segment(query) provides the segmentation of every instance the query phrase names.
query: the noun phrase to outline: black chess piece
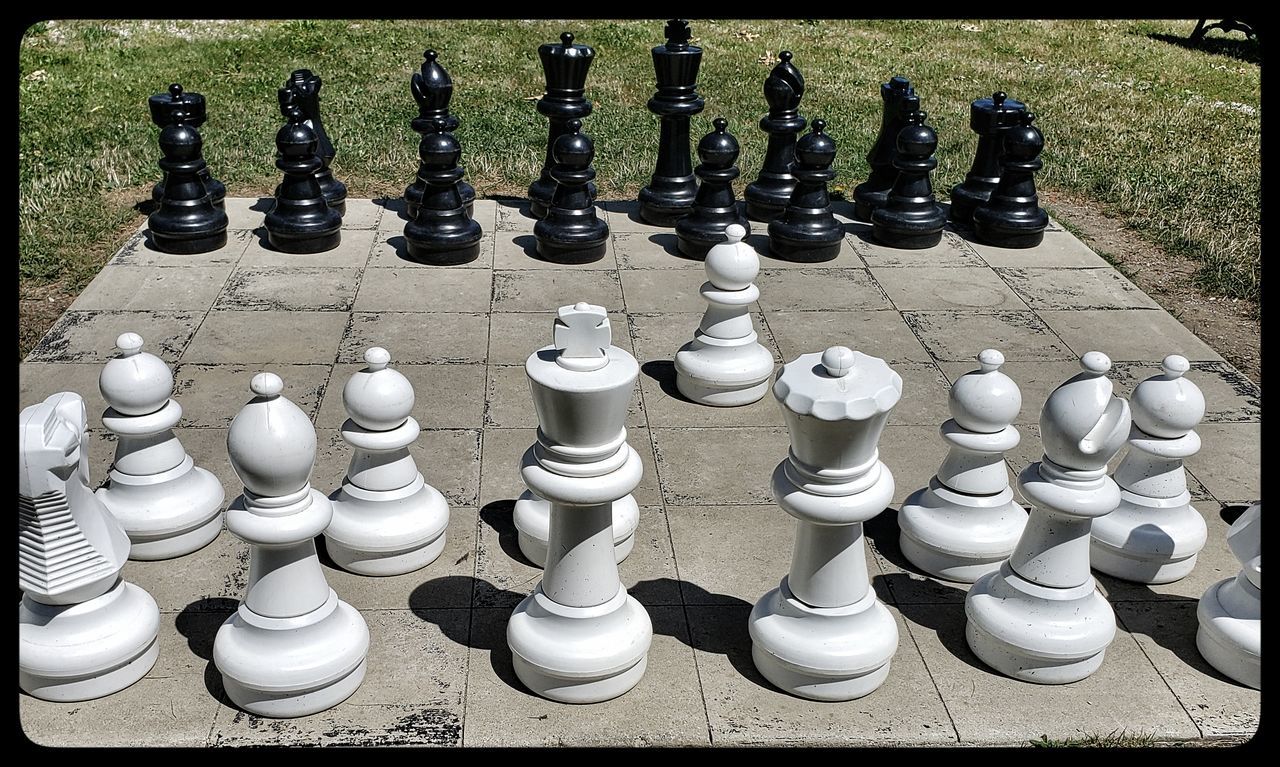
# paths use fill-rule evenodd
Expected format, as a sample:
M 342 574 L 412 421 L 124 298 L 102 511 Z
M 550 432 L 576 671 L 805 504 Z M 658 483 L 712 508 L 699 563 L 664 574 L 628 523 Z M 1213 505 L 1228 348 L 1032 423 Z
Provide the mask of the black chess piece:
M 924 123 L 928 113 L 917 110 L 908 116 L 908 121 L 898 135 L 893 166 L 898 174 L 883 205 L 874 210 L 871 217 L 873 237 L 887 247 L 906 249 L 922 249 L 939 245 L 945 223 L 945 211 L 935 200 L 929 175 L 938 164 L 933 155 L 937 145 L 936 131 Z
M 557 138 L 552 148 L 554 162 L 551 174 L 556 186 L 546 217 L 536 223 L 534 229 L 538 253 L 545 260 L 569 264 L 587 263 L 601 259 L 605 253 L 609 232 L 607 223 L 598 217 L 588 194 L 587 186 L 596 174 L 591 164 L 594 154 L 594 144 L 590 137 L 581 132 L 581 121 L 575 118 L 566 122 L 566 133 Z
M 734 195 L 731 183 L 741 174 L 736 164 L 740 149 L 736 138 L 727 131 L 727 119 L 718 116 L 713 122 L 714 130 L 703 137 L 697 147 L 700 163 L 694 171 L 701 182 L 690 214 L 675 223 L 679 251 L 692 258 L 704 259 L 709 249 L 716 244 L 726 241 L 725 229 L 731 224 L 741 224 L 749 234 L 750 224 L 747 217 L 740 209 Z
M 294 70 L 279 93 L 292 92 L 293 103 L 302 109 L 305 122 L 311 127 L 317 138 L 317 153 L 322 162 L 322 166 L 315 174 L 315 178 L 328 205 L 344 216 L 347 191 L 346 185 L 335 177 L 330 166 L 332 161 L 336 156 L 336 151 L 324 128 L 319 109 L 319 94 L 322 84 L 321 78 L 307 69 Z
M 958 224 L 971 226 L 973 213 L 976 208 L 986 205 L 1001 176 L 1000 163 L 1001 136 L 1010 128 L 1019 124 L 1021 115 L 1027 109 L 1022 102 L 1008 98 L 1004 92 L 996 91 L 991 97 L 975 99 L 971 104 L 970 128 L 979 136 L 975 159 L 963 182 L 952 189 L 950 195 L 949 219 Z
M 590 46 L 573 43 L 574 37 L 570 32 L 563 32 L 559 44 L 550 43 L 541 45 L 538 51 L 546 82 L 545 94 L 537 103 L 537 111 L 550 119 L 546 153 L 540 177 L 531 184 L 528 191 L 533 216 L 540 218 L 545 217 L 557 184 L 550 173 L 554 164 L 553 147 L 560 136 L 568 133 L 567 122 L 573 119 L 580 120 L 592 113 L 592 103 L 584 97 L 585 83 L 590 65 L 596 53 Z M 593 202 L 596 196 L 596 188 L 593 182 L 587 185 L 588 201 Z
M 225 246 L 227 238 L 228 217 L 224 210 L 213 205 L 210 195 L 200 178 L 200 171 L 206 167 L 201 152 L 202 140 L 196 128 L 187 121 L 187 115 L 180 106 L 167 111 L 171 122 L 161 130 L 159 144 L 163 155 L 158 165 L 166 172 L 164 194 L 157 209 L 148 216 L 148 224 L 155 247 L 164 252 L 176 254 L 194 254 L 212 251 Z
M 1033 174 L 1044 166 L 1039 157 L 1043 149 L 1043 134 L 1032 123 L 1036 116 L 1028 111 L 1021 115 L 1020 124 L 1006 131 L 1002 140 L 1001 165 L 1001 177 L 986 206 L 976 209 L 973 214 L 974 228 L 979 240 L 990 245 L 1006 248 L 1030 248 L 1041 244 L 1048 221 L 1047 213 L 1040 207 Z
M 445 120 L 446 132 L 453 133 L 460 125 L 458 118 L 450 113 L 449 106 L 453 92 L 453 84 L 448 72 L 437 62 L 438 54 L 433 50 L 428 50 L 423 53 L 424 61 L 419 71 L 411 77 L 411 90 L 419 109 L 419 115 L 410 122 L 414 131 L 424 136 L 433 130 L 432 124 L 435 119 Z M 424 168 L 420 166 L 418 174 L 412 184 L 407 187 L 404 195 L 408 216 L 411 220 L 417 217 L 417 209 L 422 200 L 426 185 L 421 176 Z M 475 190 L 466 180 L 459 180 L 457 186 L 468 216 L 472 216 Z
M 883 103 L 882 125 L 876 140 L 867 156 L 870 173 L 866 181 L 854 188 L 855 207 L 854 216 L 861 221 L 870 222 L 874 210 L 884 204 L 898 172 L 893 166 L 897 139 L 910 114 L 919 110 L 919 98 L 907 78 L 895 76 L 881 86 L 880 91 Z
M 647 104 L 649 110 L 660 117 L 660 136 L 656 167 L 649 184 L 639 191 L 639 215 L 647 223 L 658 226 L 671 226 L 680 218 L 691 213 L 698 184 L 693 173 L 689 147 L 690 118 L 704 110 L 705 101 L 696 91 L 696 81 L 702 57 L 702 48 L 689 44 L 691 33 L 687 21 L 673 18 L 665 26 L 666 44 L 652 48 L 652 57 L 657 80 L 657 91 Z
M 792 172 L 796 179 L 796 185 L 782 215 L 768 224 L 769 248 L 773 255 L 784 260 L 804 262 L 816 262 L 832 260 L 838 256 L 844 234 L 843 227 L 832 213 L 827 185 L 837 175 L 832 168 L 837 148 L 835 140 L 824 133 L 827 124 L 821 119 L 815 119 L 811 126 L 811 132 L 800 138 L 795 147 L 795 161 Z
M 276 135 L 277 153 L 276 167 L 284 172 L 283 182 L 276 188 L 275 205 L 264 217 L 270 245 L 283 252 L 300 254 L 323 252 L 337 247 L 340 243 L 342 215 L 327 204 L 314 175 L 323 163 L 316 153 L 318 141 L 315 133 L 305 122 L 305 114 L 291 97 L 280 93 L 281 110 L 288 121 Z
M 420 201 L 415 219 L 405 224 L 404 231 L 409 257 L 416 262 L 440 265 L 462 264 L 475 260 L 479 253 L 479 244 L 483 234 L 481 225 L 467 215 L 458 186 L 464 172 L 459 163 L 461 148 L 455 137 L 447 131 L 448 121 L 442 118 L 435 118 L 430 125 L 431 132 L 424 133 L 419 148 L 421 163 L 419 178 L 425 183 L 425 191 Z
M 207 118 L 206 101 L 202 94 L 184 91 L 182 85 L 175 83 L 170 85 L 167 93 L 156 94 L 149 97 L 148 103 L 153 123 L 162 130 L 173 122 L 172 112 L 179 109 L 186 115 L 185 123 L 198 130 L 205 123 Z M 226 191 L 224 183 L 212 178 L 206 163 L 199 172 L 200 178 L 216 207 L 223 208 Z M 163 197 L 166 181 L 164 178 L 153 187 L 152 195 L 153 201 L 159 203 Z
M 766 222 L 777 218 L 786 207 L 796 182 L 791 172 L 794 161 L 797 136 L 806 126 L 806 119 L 797 113 L 804 91 L 804 80 L 800 72 L 792 63 L 793 53 L 783 50 L 778 55 L 779 61 L 764 82 L 764 94 L 769 107 L 768 113 L 759 121 L 759 127 L 769 134 L 763 166 L 756 180 L 746 187 L 744 195 L 748 217 L 753 220 Z

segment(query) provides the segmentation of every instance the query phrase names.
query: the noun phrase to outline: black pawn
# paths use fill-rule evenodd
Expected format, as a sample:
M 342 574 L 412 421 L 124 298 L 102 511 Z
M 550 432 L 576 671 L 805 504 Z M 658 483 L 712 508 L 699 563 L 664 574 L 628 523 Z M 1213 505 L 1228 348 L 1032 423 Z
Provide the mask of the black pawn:
M 1007 248 L 1030 248 L 1041 244 L 1048 221 L 1047 213 L 1038 206 L 1038 197 L 1033 174 L 1042 168 L 1040 157 L 1044 141 L 1040 130 L 1032 125 L 1036 115 L 1026 111 L 1021 117 L 1020 124 L 1003 135 L 1001 161 L 1001 178 L 987 205 L 975 210 L 973 217 L 975 231 L 980 241 L 990 245 Z
M 897 139 L 910 114 L 919 110 L 919 99 L 908 79 L 896 75 L 880 87 L 883 104 L 882 124 L 876 140 L 867 157 L 870 173 L 867 180 L 854 188 L 855 208 L 855 218 L 870 223 L 873 210 L 884 205 L 898 172 L 893 166 Z
M 781 216 L 768 224 L 769 249 L 776 257 L 787 260 L 805 262 L 816 262 L 832 260 L 838 255 L 844 235 L 843 227 L 831 212 L 827 184 L 837 175 L 831 167 L 836 155 L 836 142 L 824 133 L 826 125 L 824 120 L 814 119 L 810 131 L 798 141 L 795 148 L 796 159 L 792 172 L 797 182 L 788 203 Z
M 319 94 L 322 84 L 321 78 L 307 69 L 300 69 L 292 72 L 284 87 L 279 93 L 282 99 L 285 92 L 292 92 L 292 102 L 302 109 L 304 117 L 317 137 L 317 153 L 322 162 L 321 168 L 314 174 L 326 203 L 341 214 L 345 214 L 346 185 L 335 177 L 329 165 L 336 156 L 336 151 L 324 128 L 319 109 Z
M 893 163 L 898 175 L 893 184 L 884 205 L 875 209 L 871 217 L 873 237 L 888 247 L 904 249 L 922 249 L 939 245 L 945 223 L 944 209 L 935 201 L 929 173 L 938 165 L 933 155 L 937 145 L 937 135 L 930 126 L 923 124 L 928 114 L 918 110 L 909 115 L 907 124 L 898 135 L 896 144 L 897 150 Z
M 538 51 L 546 82 L 545 94 L 537 103 L 537 110 L 549 119 L 548 142 L 540 177 L 531 184 L 528 191 L 532 215 L 539 218 L 545 216 L 556 189 L 556 182 L 550 173 L 554 163 L 553 148 L 559 137 L 568 133 L 568 120 L 580 120 L 592 113 L 592 103 L 584 97 L 585 83 L 590 65 L 595 55 L 594 49 L 589 46 L 573 43 L 574 35 L 564 31 L 558 44 L 542 44 Z M 596 196 L 595 184 L 590 182 L 587 186 L 588 199 L 593 202 Z
M 795 186 L 795 179 L 791 172 L 794 161 L 797 135 L 805 129 L 806 119 L 798 114 L 798 107 L 804 92 L 804 79 L 792 62 L 793 54 L 789 51 L 781 51 L 778 62 L 764 83 L 764 94 L 770 110 L 759 122 L 759 127 L 769 135 L 763 166 L 758 178 L 746 187 L 745 196 L 747 217 L 757 221 L 770 221 L 781 215 Z
M 173 121 L 160 132 L 159 144 L 163 155 L 158 165 L 166 172 L 165 193 L 158 208 L 148 216 L 148 224 L 155 247 L 164 252 L 176 254 L 196 254 L 215 250 L 226 245 L 228 218 L 224 210 L 214 206 L 199 173 L 206 166 L 201 154 L 202 139 L 194 126 L 186 122 L 186 113 L 179 108 L 168 113 Z
M 603 258 L 609 234 L 607 223 L 598 218 L 586 188 L 597 173 L 590 167 L 594 154 L 594 145 L 589 136 L 581 133 L 581 120 L 571 119 L 566 124 L 568 132 L 556 139 L 552 148 L 554 162 L 551 173 L 556 185 L 546 216 L 535 224 L 534 231 L 539 255 L 545 260 L 570 264 L 593 262 Z
M 459 163 L 461 148 L 454 136 L 447 129 L 447 120 L 438 118 L 433 121 L 430 132 L 423 135 L 419 148 L 421 163 L 419 178 L 424 181 L 425 189 L 415 219 L 405 225 L 404 231 L 409 257 L 417 262 L 441 265 L 461 264 L 475 260 L 479 253 L 479 244 L 483 233 L 481 225 L 469 217 L 462 200 L 459 185 L 464 172 Z
M 986 205 L 1001 176 L 1000 163 L 1001 138 L 1008 129 L 1019 124 L 1021 115 L 1027 110 L 1024 104 L 1016 100 L 1008 99 L 1004 92 L 994 92 L 991 97 L 975 99 L 971 104 L 970 128 L 979 136 L 975 159 L 963 182 L 952 189 L 950 195 L 949 220 L 962 225 L 971 225 L 973 213 L 976 208 Z
M 318 140 L 314 131 L 304 123 L 305 116 L 300 107 L 281 96 L 282 110 L 288 121 L 276 135 L 277 153 L 276 167 L 284 172 L 283 182 L 276 188 L 275 205 L 264 217 L 269 243 L 279 251 L 298 254 L 322 252 L 335 248 L 340 244 L 342 215 L 325 201 L 314 175 L 323 163 L 316 153 Z
M 413 75 L 411 81 L 411 91 L 419 109 L 419 115 L 410 122 L 414 132 L 424 135 L 432 131 L 434 119 L 444 120 L 446 132 L 452 133 L 460 126 L 460 120 L 448 111 L 453 92 L 453 84 L 448 72 L 437 62 L 438 54 L 433 50 L 428 50 L 423 53 L 424 61 L 419 72 Z M 421 176 L 426 167 L 421 165 L 414 182 L 407 187 L 404 195 L 408 216 L 411 220 L 416 218 L 418 207 L 422 200 L 426 185 Z M 457 186 L 468 215 L 472 217 L 475 189 L 465 181 L 458 181 Z
M 704 259 L 709 249 L 718 243 L 728 241 L 724 230 L 731 224 L 740 224 L 749 234 L 750 228 L 749 219 L 740 211 L 731 184 L 741 174 L 735 163 L 739 155 L 739 145 L 735 137 L 727 131 L 727 120 L 718 116 L 713 122 L 714 129 L 700 140 L 697 149 L 700 162 L 695 171 L 700 183 L 691 214 L 675 222 L 679 252 L 693 258 Z
M 667 38 L 665 45 L 653 47 L 651 52 L 657 80 L 657 91 L 647 104 L 649 110 L 660 117 L 660 136 L 656 167 L 649 184 L 639 191 L 639 215 L 645 222 L 659 226 L 669 226 L 692 211 L 697 188 L 689 150 L 689 119 L 704 109 L 705 101 L 696 91 L 696 81 L 702 57 L 702 48 L 688 44 L 692 34 L 686 20 L 673 19 L 668 21 L 664 31 Z
M 181 110 L 186 116 L 184 122 L 197 130 L 205 123 L 207 117 L 206 102 L 202 94 L 185 92 L 180 84 L 175 83 L 170 85 L 167 93 L 156 94 L 148 98 L 148 102 L 153 122 L 162 130 L 173 122 L 172 113 L 176 110 Z M 224 184 L 211 176 L 206 164 L 198 173 L 215 206 L 223 209 L 226 190 Z M 166 180 L 163 179 L 153 187 L 152 197 L 155 202 L 160 202 L 164 194 Z

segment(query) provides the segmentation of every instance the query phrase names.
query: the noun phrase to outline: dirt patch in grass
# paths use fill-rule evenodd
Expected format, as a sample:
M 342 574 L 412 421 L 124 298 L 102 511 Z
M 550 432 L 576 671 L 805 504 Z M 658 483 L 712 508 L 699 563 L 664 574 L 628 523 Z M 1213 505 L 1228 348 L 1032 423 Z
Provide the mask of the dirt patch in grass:
M 1137 235 L 1120 220 L 1112 217 L 1094 203 L 1075 197 L 1051 191 L 1041 191 L 1042 201 L 1055 217 L 1156 301 L 1185 326 L 1253 381 L 1261 386 L 1260 327 L 1256 306 L 1249 301 L 1210 296 L 1195 284 L 1198 262 L 1168 252 Z

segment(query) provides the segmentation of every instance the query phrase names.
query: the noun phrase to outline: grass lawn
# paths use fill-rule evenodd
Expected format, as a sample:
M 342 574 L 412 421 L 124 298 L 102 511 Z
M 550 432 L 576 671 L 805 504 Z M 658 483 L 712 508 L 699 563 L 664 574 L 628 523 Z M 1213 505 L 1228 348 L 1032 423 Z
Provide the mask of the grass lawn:
M 653 172 L 658 120 L 644 107 L 655 86 L 649 48 L 662 42 L 662 21 L 450 21 L 441 21 L 47 22 L 29 28 L 19 49 L 19 275 L 23 307 L 45 297 L 75 295 L 144 218 L 136 208 L 158 178 L 158 130 L 150 121 L 145 99 L 176 81 L 207 96 L 209 120 L 202 129 L 206 160 L 233 197 L 269 192 L 278 181 L 273 136 L 281 123 L 275 93 L 293 68 L 309 67 L 324 78 L 321 101 L 326 127 L 339 152 L 333 167 L 355 197 L 399 196 L 417 168 L 417 137 L 408 126 L 417 109 L 408 89 L 424 48 L 434 47 L 456 84 L 453 102 L 469 180 L 481 195 L 522 195 L 542 163 L 547 122 L 533 108 L 544 86 L 536 48 L 567 29 L 598 51 L 586 87 L 596 109 L 584 126 L 596 141 L 597 182 L 602 199 L 632 198 Z M 825 119 L 839 146 L 836 189 L 850 190 L 867 175 L 865 156 L 879 127 L 878 84 L 895 73 L 911 78 L 939 138 L 934 186 L 940 198 L 964 177 L 977 140 L 968 127 L 968 102 L 1000 88 L 1031 106 L 1047 139 L 1038 186 L 1092 199 L 1167 251 L 1199 261 L 1199 283 L 1212 294 L 1258 302 L 1260 293 L 1260 61 L 1257 44 L 1213 36 L 1198 50 L 1178 44 L 1194 27 L 1191 21 L 691 21 L 695 42 L 705 49 L 699 84 L 708 108 L 694 120 L 694 141 L 722 114 L 742 145 L 738 191 L 759 172 L 766 136 L 755 125 L 766 108 L 760 88 L 780 49 L 790 49 L 807 82 L 801 114 Z M 20 357 L 38 340 L 43 327 L 20 337 Z M 39 321 L 24 307 L 19 326 Z

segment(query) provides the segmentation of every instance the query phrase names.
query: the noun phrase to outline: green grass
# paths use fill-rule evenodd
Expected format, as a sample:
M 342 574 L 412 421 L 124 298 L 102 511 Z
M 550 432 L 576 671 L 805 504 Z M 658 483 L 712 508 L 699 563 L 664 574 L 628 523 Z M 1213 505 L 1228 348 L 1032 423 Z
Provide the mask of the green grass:
M 322 110 L 339 155 L 333 166 L 355 197 L 399 195 L 415 170 L 417 137 L 407 125 L 417 110 L 407 85 L 425 47 L 435 47 L 456 84 L 453 103 L 469 179 L 481 195 L 522 194 L 541 164 L 547 123 L 533 108 L 544 84 L 535 49 L 567 28 L 598 51 L 586 89 L 596 108 L 585 124 L 597 145 L 598 186 L 603 199 L 633 197 L 652 172 L 658 121 L 644 107 L 655 86 L 649 48 L 662 42 L 662 21 L 457 21 L 45 22 L 29 29 L 19 49 L 19 275 L 25 292 L 49 285 L 73 294 L 87 283 L 143 216 L 135 208 L 157 178 L 157 130 L 150 121 L 145 99 L 175 81 L 208 97 L 209 120 L 202 130 L 210 168 L 234 196 L 268 192 L 277 182 L 273 138 L 281 122 L 274 93 L 292 69 L 307 66 L 323 76 Z M 694 21 L 691 27 L 705 54 L 698 86 L 708 107 L 694 122 L 694 141 L 722 114 L 742 144 L 740 188 L 759 171 L 766 138 L 755 124 L 766 109 L 760 89 L 779 49 L 791 49 L 807 83 L 801 114 L 825 118 L 839 145 L 836 188 L 849 190 L 866 175 L 865 155 L 879 126 L 878 84 L 894 73 L 910 77 L 940 138 L 934 184 L 941 197 L 964 177 L 976 141 L 968 126 L 968 102 L 999 88 L 1030 104 L 1047 139 L 1039 187 L 1090 197 L 1166 250 L 1199 260 L 1201 284 L 1211 293 L 1258 302 L 1260 281 L 1260 70 L 1256 45 L 1210 37 L 1209 53 L 1170 42 L 1189 33 L 1193 21 Z
M 1092 734 L 1078 739 L 1051 739 L 1044 735 L 1038 740 L 1029 741 L 1030 745 L 1041 748 L 1064 748 L 1083 747 L 1096 748 L 1100 747 L 1121 748 L 1143 748 L 1156 745 L 1157 741 L 1153 734 L 1131 734 L 1123 730 L 1118 730 L 1105 735 Z

